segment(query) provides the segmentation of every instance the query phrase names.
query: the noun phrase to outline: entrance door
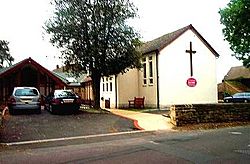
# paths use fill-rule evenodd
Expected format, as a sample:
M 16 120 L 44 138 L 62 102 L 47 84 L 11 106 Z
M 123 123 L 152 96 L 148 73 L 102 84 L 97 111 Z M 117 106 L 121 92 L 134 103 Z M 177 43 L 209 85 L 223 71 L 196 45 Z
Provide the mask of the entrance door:
M 106 99 L 105 102 L 105 108 L 111 109 L 110 108 L 110 99 Z

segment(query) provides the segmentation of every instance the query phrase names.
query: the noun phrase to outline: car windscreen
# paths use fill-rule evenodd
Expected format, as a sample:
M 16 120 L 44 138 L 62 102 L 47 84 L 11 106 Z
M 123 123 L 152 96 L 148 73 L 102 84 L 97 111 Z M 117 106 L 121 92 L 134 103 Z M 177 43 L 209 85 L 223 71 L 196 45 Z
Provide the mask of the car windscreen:
M 36 89 L 25 88 L 23 89 L 18 89 L 16 90 L 14 95 L 17 96 L 38 96 L 39 93 L 38 92 Z
M 73 92 L 69 91 L 58 91 L 56 92 L 55 93 L 55 97 L 61 98 L 68 97 L 76 97 L 76 96 Z

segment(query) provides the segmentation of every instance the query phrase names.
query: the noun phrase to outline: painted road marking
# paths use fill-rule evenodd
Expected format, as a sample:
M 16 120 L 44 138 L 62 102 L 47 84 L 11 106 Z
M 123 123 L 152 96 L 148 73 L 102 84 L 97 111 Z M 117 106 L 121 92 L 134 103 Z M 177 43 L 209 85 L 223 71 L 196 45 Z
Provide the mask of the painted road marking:
M 153 144 L 158 145 L 159 143 L 152 141 L 148 141 Z
M 41 140 L 25 141 L 18 142 L 4 143 L 0 143 L 0 145 L 12 146 L 17 145 L 33 144 L 38 143 L 52 142 L 57 141 L 75 140 L 78 139 L 85 139 L 99 137 L 113 136 L 125 134 L 133 134 L 147 132 L 155 132 L 151 130 L 141 130 L 139 131 L 134 131 L 122 132 L 114 133 L 102 134 L 92 135 L 84 136 L 68 137 L 63 138 L 47 139 Z
M 237 135 L 241 135 L 243 133 L 239 132 L 228 132 L 231 134 Z

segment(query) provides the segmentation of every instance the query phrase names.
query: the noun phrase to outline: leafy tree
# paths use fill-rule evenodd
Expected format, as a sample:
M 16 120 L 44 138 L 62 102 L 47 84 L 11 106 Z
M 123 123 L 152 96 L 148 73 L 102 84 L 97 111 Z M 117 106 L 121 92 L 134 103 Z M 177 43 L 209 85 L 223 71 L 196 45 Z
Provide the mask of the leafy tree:
M 93 94 L 95 101 L 95 108 L 100 108 L 100 81 L 102 76 L 117 75 L 115 74 L 123 73 L 129 68 L 140 67 L 140 54 L 137 50 L 137 46 L 140 45 L 139 34 L 135 32 L 133 28 L 127 24 L 127 20 L 135 18 L 137 9 L 135 7 L 129 0 L 54 0 L 52 3 L 55 7 L 54 17 L 50 18 L 45 25 L 45 30 L 51 35 L 50 42 L 58 47 L 63 49 L 62 55 L 68 68 L 75 73 L 84 72 L 89 72 L 92 79 Z
M 7 62 L 7 66 L 10 66 L 14 60 L 14 59 L 10 54 L 8 46 L 9 42 L 8 42 L 4 40 L 0 40 L 0 68 L 2 68 L 6 65 L 4 65 L 6 61 Z
M 221 8 L 219 12 L 221 16 L 220 22 L 225 26 L 223 30 L 224 35 L 226 40 L 229 42 L 231 50 L 234 52 L 233 56 L 235 56 L 238 60 L 243 61 L 243 65 L 247 67 L 250 67 L 250 18 L 250 1 L 248 0 L 231 0 L 228 4 L 226 8 L 222 9 Z

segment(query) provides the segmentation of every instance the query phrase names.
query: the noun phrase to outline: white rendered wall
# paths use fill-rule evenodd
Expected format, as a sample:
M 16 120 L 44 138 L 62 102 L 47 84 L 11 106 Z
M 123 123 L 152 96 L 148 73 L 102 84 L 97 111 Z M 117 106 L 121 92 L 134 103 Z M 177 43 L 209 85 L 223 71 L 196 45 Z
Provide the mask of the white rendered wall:
M 101 108 L 105 108 L 105 100 L 110 100 L 110 108 L 115 108 L 115 101 L 116 97 L 115 92 L 116 94 L 115 89 L 115 77 L 113 74 L 112 76 L 106 77 L 101 78 L 100 87 L 100 99 L 101 97 L 100 104 Z M 112 84 L 112 91 L 109 89 L 111 89 L 110 84 Z M 103 83 L 104 85 L 104 92 L 103 89 Z M 108 87 L 107 89 L 107 85 L 108 83 Z
M 160 52 L 159 57 L 159 74 L 160 106 L 165 106 L 173 104 L 188 104 L 211 103 L 217 103 L 217 92 L 216 69 L 216 58 L 214 55 L 192 31 L 188 30 L 182 35 L 169 45 Z M 187 86 L 186 82 L 190 75 L 190 55 L 184 51 L 191 49 L 190 48 L 190 40 L 194 48 L 192 49 L 197 52 L 193 55 L 193 77 L 197 80 L 197 84 L 195 87 L 191 87 Z
M 118 97 L 117 95 L 118 108 L 121 107 L 128 107 L 128 100 L 134 99 L 134 97 L 138 97 L 139 96 L 138 89 L 138 69 L 130 69 L 129 71 L 124 74 L 119 74 L 117 77 L 117 89 Z
M 143 83 L 144 78 L 143 76 L 143 72 L 141 69 L 139 72 L 139 79 L 138 83 L 139 91 L 139 96 L 141 97 L 145 97 L 145 106 L 155 108 L 157 107 L 157 80 L 156 57 L 156 53 L 155 52 L 148 54 L 142 57 L 146 58 L 146 78 L 146 84 Z M 150 83 L 149 72 L 149 59 L 150 55 L 152 57 L 153 69 L 153 83 Z
M 117 107 L 128 107 L 128 100 L 139 96 L 138 93 L 138 70 L 136 69 L 130 69 L 129 71 L 124 74 L 119 74 L 117 77 L 117 86 L 115 86 L 115 76 L 104 77 L 102 78 L 101 77 L 100 90 L 100 97 L 104 99 L 102 100 L 101 98 L 100 103 L 101 108 L 105 108 L 105 100 L 109 100 L 110 102 L 110 108 L 115 108 L 116 106 L 116 100 L 117 102 Z M 112 83 L 112 91 L 110 91 L 110 83 Z M 103 89 L 103 83 L 104 85 L 104 92 Z M 107 83 L 108 85 L 108 90 L 107 87 Z M 103 79 L 104 78 L 104 82 Z M 117 97 L 116 96 L 117 93 Z

